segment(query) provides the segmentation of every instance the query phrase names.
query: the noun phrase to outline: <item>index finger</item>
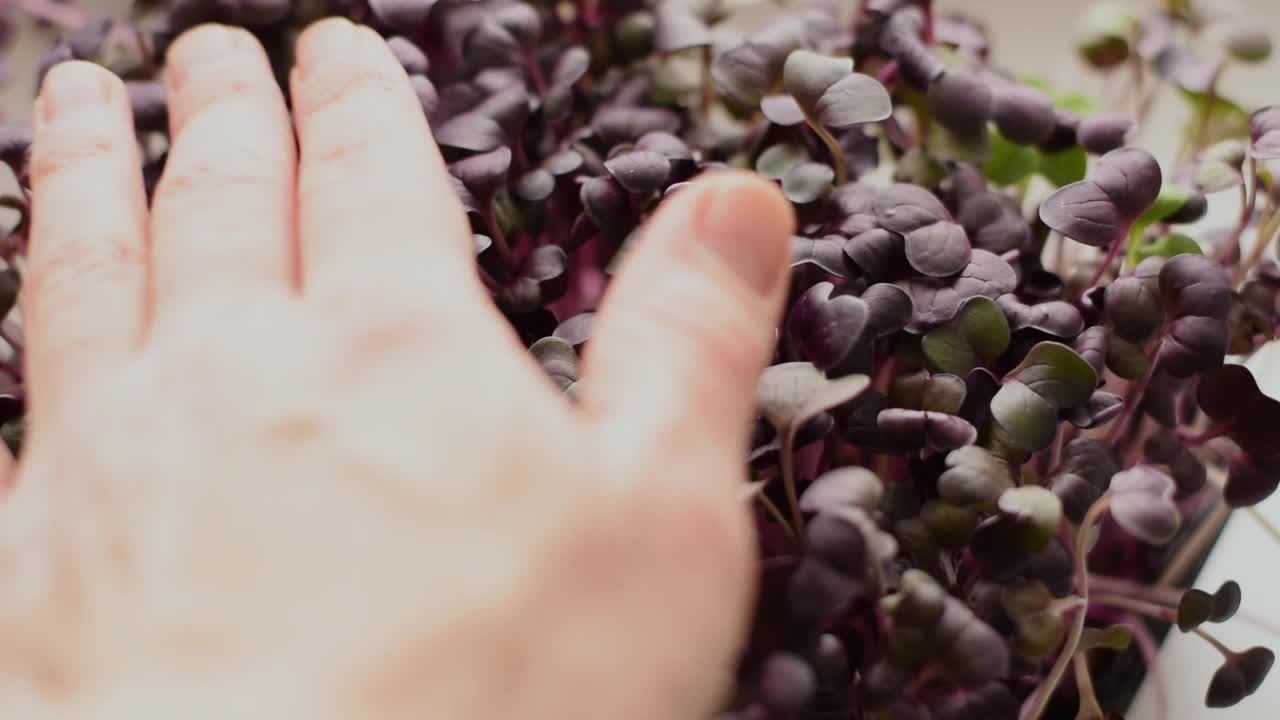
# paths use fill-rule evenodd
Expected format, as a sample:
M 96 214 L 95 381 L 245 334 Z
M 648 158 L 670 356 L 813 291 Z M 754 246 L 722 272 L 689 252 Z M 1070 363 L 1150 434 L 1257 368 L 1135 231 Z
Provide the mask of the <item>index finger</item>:
M 299 205 L 304 295 L 324 303 L 349 304 L 354 298 L 394 294 L 411 303 L 450 298 L 455 305 L 460 290 L 485 303 L 473 264 L 469 224 L 452 188 L 443 159 L 431 137 L 422 107 L 406 74 L 378 34 L 341 18 L 328 18 L 309 27 L 298 40 L 297 63 L 291 81 L 300 148 Z

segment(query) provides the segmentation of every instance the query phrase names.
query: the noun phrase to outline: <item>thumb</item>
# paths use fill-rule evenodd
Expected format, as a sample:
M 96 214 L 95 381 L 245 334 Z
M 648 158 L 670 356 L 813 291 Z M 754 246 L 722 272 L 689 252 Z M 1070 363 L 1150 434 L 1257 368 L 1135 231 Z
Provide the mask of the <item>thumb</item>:
M 775 345 L 777 322 L 786 290 L 790 241 L 796 220 L 791 206 L 774 184 L 747 172 L 717 172 L 706 175 L 666 198 L 623 259 L 621 270 L 600 308 L 584 360 L 584 385 L 580 397 L 586 412 L 628 424 L 628 431 L 661 435 L 664 449 L 675 452 L 668 442 L 710 444 L 745 454 L 749 424 L 754 412 L 756 382 Z

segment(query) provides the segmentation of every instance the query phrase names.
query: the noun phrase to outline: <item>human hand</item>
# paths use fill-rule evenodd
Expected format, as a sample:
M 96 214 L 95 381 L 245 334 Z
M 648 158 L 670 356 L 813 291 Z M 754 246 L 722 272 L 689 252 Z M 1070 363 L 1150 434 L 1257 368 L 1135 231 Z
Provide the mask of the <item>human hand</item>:
M 117 78 L 88 63 L 63 63 L 49 73 L 36 106 L 31 253 L 23 290 L 30 420 L 22 457 L 0 510 L 0 717 L 363 718 L 693 718 L 711 712 L 728 682 L 753 595 L 754 549 L 741 478 L 756 379 L 771 352 L 785 284 L 790 207 L 770 184 L 733 172 L 709 177 L 665 200 L 605 301 L 588 347 L 580 402 L 571 406 L 542 375 L 486 296 L 473 267 L 470 232 L 407 78 L 376 33 L 341 20 L 324 20 L 301 37 L 292 84 L 297 156 L 289 115 L 260 45 L 244 31 L 206 25 L 179 38 L 171 50 L 166 81 L 174 145 L 148 211 L 124 89 Z

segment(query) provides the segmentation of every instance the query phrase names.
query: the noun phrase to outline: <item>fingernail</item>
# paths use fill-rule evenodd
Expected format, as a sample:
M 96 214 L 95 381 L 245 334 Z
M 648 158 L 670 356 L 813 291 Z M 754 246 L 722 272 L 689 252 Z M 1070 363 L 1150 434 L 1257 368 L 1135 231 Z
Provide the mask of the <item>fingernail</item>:
M 793 210 L 774 185 L 744 174 L 734 177 L 721 179 L 704 200 L 700 222 L 703 241 L 730 270 L 761 295 L 772 294 L 784 276 L 783 268 L 790 253 L 790 237 L 794 223 Z
M 304 31 L 300 37 L 296 50 L 297 65 L 305 71 L 306 65 L 350 51 L 355 43 L 360 42 L 356 26 L 348 19 L 340 17 L 328 17 L 313 24 Z
M 241 48 L 246 42 L 246 30 L 215 24 L 205 24 L 187 31 L 174 41 L 167 54 L 166 78 L 174 88 L 180 88 L 189 72 L 202 70 L 210 63 L 225 58 L 231 53 Z
M 44 121 L 53 121 L 56 117 L 97 105 L 105 104 L 110 98 L 111 88 L 108 72 L 90 63 L 78 61 L 66 61 L 54 66 L 45 77 L 40 95 L 41 116 Z

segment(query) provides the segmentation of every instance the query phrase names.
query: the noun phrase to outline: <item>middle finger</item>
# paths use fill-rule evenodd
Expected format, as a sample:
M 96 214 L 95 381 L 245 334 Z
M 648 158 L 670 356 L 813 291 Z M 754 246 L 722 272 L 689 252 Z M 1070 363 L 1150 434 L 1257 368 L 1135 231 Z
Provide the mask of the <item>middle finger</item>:
M 287 293 L 295 284 L 294 204 L 295 144 L 285 103 L 262 46 L 249 32 L 239 29 L 208 24 L 187 32 L 170 48 L 166 75 L 172 148 L 153 202 L 153 284 L 156 309 L 215 293 L 243 290 Z

